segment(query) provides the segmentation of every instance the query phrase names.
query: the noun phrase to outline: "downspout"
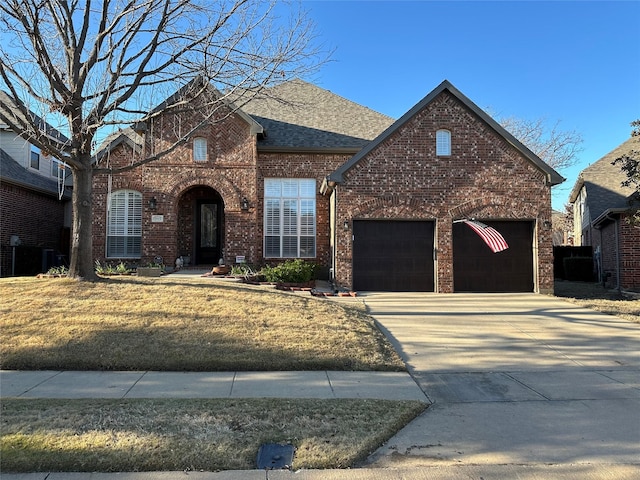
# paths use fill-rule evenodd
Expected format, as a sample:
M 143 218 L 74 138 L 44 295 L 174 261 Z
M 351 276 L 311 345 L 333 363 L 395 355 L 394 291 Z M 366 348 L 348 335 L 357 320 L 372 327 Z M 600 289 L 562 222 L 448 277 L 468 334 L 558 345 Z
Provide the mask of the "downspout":
M 330 180 L 327 176 L 323 181 L 320 190 L 321 194 L 326 195 L 328 191 L 330 195 L 329 213 L 329 217 L 331 245 L 330 254 L 331 252 L 329 280 L 335 290 L 336 269 L 337 263 L 337 252 L 338 248 L 337 243 L 337 210 L 338 198 L 336 182 Z
M 337 255 L 337 214 L 338 196 L 337 187 L 334 186 L 332 190 L 330 203 L 332 204 L 332 210 L 331 214 L 332 218 L 331 222 L 331 226 L 333 237 L 332 253 L 331 264 L 331 283 L 334 289 L 336 288 L 336 267 L 337 263 L 336 259 Z

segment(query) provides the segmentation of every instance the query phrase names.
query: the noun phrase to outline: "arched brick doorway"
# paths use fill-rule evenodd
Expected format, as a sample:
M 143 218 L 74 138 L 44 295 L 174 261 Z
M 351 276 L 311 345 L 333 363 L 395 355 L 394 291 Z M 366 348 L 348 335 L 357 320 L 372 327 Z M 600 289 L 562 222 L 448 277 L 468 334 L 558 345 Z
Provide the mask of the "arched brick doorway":
M 224 244 L 224 203 L 219 193 L 210 187 L 200 185 L 189 188 L 182 193 L 178 201 L 177 220 L 177 233 L 179 254 L 184 260 L 189 259 L 191 265 L 210 265 L 217 264 L 223 253 Z

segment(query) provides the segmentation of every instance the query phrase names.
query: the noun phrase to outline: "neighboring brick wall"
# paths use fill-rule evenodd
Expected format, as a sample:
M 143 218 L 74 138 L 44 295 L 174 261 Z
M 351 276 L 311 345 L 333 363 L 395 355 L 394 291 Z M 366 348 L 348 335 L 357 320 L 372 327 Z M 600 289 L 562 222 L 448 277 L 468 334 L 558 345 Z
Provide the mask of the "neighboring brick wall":
M 64 209 L 65 203 L 52 196 L 45 195 L 10 184 L 4 182 L 0 183 L 0 260 L 1 276 L 11 276 L 12 249 L 10 245 L 11 235 L 18 235 L 23 247 L 36 247 L 52 249 L 59 253 L 61 246 L 61 235 L 64 224 Z
M 640 292 L 640 228 L 627 222 L 627 218 L 623 216 L 620 222 L 621 254 L 621 288 Z
M 627 222 L 627 217 L 623 215 L 614 220 L 610 221 L 595 230 L 592 239 L 594 251 L 600 246 L 601 252 L 601 266 L 603 278 L 600 279 L 606 287 L 611 289 L 618 288 L 618 280 L 620 284 L 620 288 L 624 290 L 640 291 L 640 229 Z M 619 246 L 619 257 L 618 254 L 618 244 Z
M 453 292 L 452 220 L 465 217 L 475 217 L 479 219 L 518 219 L 539 221 L 551 220 L 550 187 L 546 185 L 545 176 L 501 137 L 483 122 L 478 119 L 450 94 L 444 92 L 344 175 L 345 182 L 338 186 L 338 225 L 353 219 L 405 219 L 436 220 L 437 276 L 437 291 L 445 293 Z M 551 229 L 537 227 L 537 290 L 544 293 L 553 292 L 553 258 Z M 351 268 L 352 262 L 351 231 L 337 230 L 338 254 L 336 272 L 338 283 L 349 288 L 352 284 Z M 435 157 L 435 135 L 438 128 L 451 131 L 452 155 L 445 157 Z

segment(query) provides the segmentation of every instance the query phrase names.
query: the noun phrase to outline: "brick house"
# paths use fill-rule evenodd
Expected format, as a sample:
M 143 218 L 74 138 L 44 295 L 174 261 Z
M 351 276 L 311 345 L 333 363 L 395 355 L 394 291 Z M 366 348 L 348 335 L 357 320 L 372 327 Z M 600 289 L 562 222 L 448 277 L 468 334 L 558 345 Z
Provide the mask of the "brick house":
M 70 170 L 60 160 L 47 155 L 14 131 L 2 120 L 2 116 L 15 116 L 20 114 L 6 94 L 0 90 L 0 276 L 21 275 L 30 275 L 45 271 L 50 267 L 63 264 L 68 257 L 71 220 L 71 187 L 72 182 Z M 67 141 L 65 136 L 42 120 L 43 130 L 63 143 Z M 64 184 L 61 174 L 64 168 Z
M 397 121 L 301 80 L 288 81 L 226 116 L 223 122 L 207 128 L 165 157 L 120 174 L 94 176 L 94 253 L 100 259 L 148 262 L 159 256 L 169 265 L 180 255 L 194 264 L 234 263 L 238 256 L 253 264 L 276 263 L 288 258 L 304 258 L 319 264 L 339 287 L 363 290 L 485 291 L 553 291 L 553 273 L 550 187 L 564 180 L 446 80 Z M 171 141 L 177 123 L 188 129 L 189 118 L 174 119 L 159 115 L 152 124 L 113 137 L 97 156 L 100 165 L 126 165 L 135 155 L 145 158 L 156 142 Z M 457 221 L 474 218 L 500 231 L 510 247 L 495 255 L 467 225 Z
M 627 178 L 619 166 L 611 165 L 615 159 L 633 150 L 640 151 L 640 137 L 632 137 L 581 172 L 573 188 L 569 199 L 574 209 L 574 245 L 592 246 L 594 253 L 594 267 L 598 280 L 604 283 L 607 287 L 640 291 L 640 229 L 627 222 L 636 193 L 632 187 L 625 187 L 620 184 Z

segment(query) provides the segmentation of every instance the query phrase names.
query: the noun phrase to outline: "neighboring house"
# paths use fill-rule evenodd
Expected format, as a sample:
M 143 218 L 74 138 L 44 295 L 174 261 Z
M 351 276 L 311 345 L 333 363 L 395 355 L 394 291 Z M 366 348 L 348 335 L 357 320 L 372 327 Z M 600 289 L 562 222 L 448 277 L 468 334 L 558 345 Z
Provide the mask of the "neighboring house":
M 161 159 L 120 174 L 101 174 L 94 177 L 94 252 L 99 260 L 146 263 L 160 256 L 169 265 L 181 256 L 192 264 L 233 264 L 241 258 L 255 265 L 278 263 L 289 258 L 303 258 L 321 265 L 337 287 L 360 290 L 463 292 L 468 291 L 553 291 L 553 265 L 550 188 L 564 180 L 446 80 L 397 121 L 299 79 L 278 86 L 228 116 L 225 121 L 205 129 L 189 142 Z M 188 129 L 190 119 L 171 117 L 168 113 L 111 139 L 96 157 L 101 165 L 126 166 L 135 158 L 145 158 L 158 142 L 171 142 L 177 124 Z M 501 231 L 510 248 L 494 254 L 463 220 L 475 218 Z
M 2 116 L 20 115 L 13 103 L 5 93 L 0 91 L 0 276 L 23 275 L 35 274 L 68 260 L 71 219 L 71 179 L 69 169 L 59 160 L 45 154 L 29 142 L 20 136 L 20 132 L 11 131 Z M 66 141 L 66 137 L 49 125 L 44 124 L 46 131 L 60 141 Z M 63 170 L 64 169 L 64 184 L 62 184 Z
M 640 150 L 640 136 L 631 138 L 581 172 L 570 194 L 570 200 L 574 208 L 574 227 L 575 245 L 592 246 L 594 251 L 594 269 L 599 280 L 611 288 L 640 290 L 640 228 L 632 225 L 627 221 L 636 191 L 631 187 L 624 187 L 620 184 L 627 178 L 618 165 L 612 165 L 613 161 L 631 150 Z

